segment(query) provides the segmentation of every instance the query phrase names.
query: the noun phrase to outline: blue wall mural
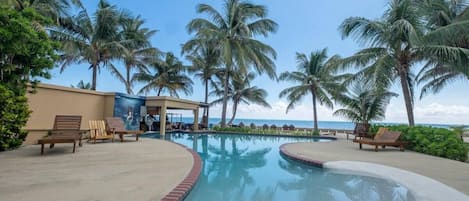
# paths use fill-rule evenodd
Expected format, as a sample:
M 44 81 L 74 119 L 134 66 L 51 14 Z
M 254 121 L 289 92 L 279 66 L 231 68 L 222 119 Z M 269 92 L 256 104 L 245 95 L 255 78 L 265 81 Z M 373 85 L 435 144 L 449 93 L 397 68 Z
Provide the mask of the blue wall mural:
M 116 93 L 115 97 L 114 108 L 114 117 L 120 117 L 125 123 L 126 129 L 131 130 L 139 130 L 140 122 L 140 108 L 145 105 L 145 99 L 144 97 L 136 96 L 131 96 L 126 94 L 120 93 Z

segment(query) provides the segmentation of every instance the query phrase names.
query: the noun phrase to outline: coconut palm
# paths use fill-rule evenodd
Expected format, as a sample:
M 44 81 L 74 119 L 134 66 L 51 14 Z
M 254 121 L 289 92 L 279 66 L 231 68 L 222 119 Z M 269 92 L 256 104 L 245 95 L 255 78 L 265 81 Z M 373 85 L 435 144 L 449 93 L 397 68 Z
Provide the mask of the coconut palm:
M 47 17 L 49 17 L 60 22 L 61 18 L 70 16 L 70 11 L 73 7 L 84 8 L 80 0 L 1 0 L 1 5 L 8 5 L 13 8 L 17 10 L 22 10 L 26 8 L 31 7 L 35 9 L 39 13 Z
M 123 46 L 121 50 L 121 55 L 116 59 L 122 61 L 125 67 L 125 74 L 120 72 L 118 68 L 110 62 L 109 68 L 112 74 L 120 81 L 125 84 L 126 92 L 129 94 L 133 94 L 133 90 L 132 88 L 135 81 L 134 79 L 131 79 L 131 73 L 132 69 L 136 69 L 139 72 L 143 72 L 148 71 L 147 66 L 152 63 L 154 59 L 157 55 L 159 51 L 155 48 L 151 46 L 150 42 L 150 38 L 156 33 L 156 30 L 152 30 L 145 28 L 140 27 L 146 22 L 138 16 L 133 18 L 124 18 L 120 24 L 122 27 L 121 33 L 120 33 Z
M 459 47 L 466 49 L 469 49 L 469 19 L 469 10 L 467 6 L 467 1 L 463 0 L 452 1 L 438 0 L 427 0 L 420 4 L 425 17 L 426 17 L 427 25 L 431 31 L 428 35 L 429 40 L 438 44 L 444 44 L 448 46 Z M 436 58 L 431 58 L 421 70 L 418 76 L 418 83 L 424 83 L 421 91 L 420 98 L 429 93 L 437 93 L 443 89 L 444 87 L 457 80 L 469 80 L 469 67 L 468 62 L 453 62 L 439 59 L 437 56 Z
M 147 94 L 153 90 L 156 90 L 158 96 L 167 92 L 170 96 L 179 97 L 178 92 L 181 91 L 187 95 L 192 94 L 192 88 L 193 82 L 187 75 L 183 74 L 186 70 L 186 67 L 171 53 L 166 53 L 164 61 L 156 61 L 148 67 L 151 69 L 150 72 L 140 72 L 135 74 L 133 79 L 146 84 L 138 93 L 141 94 Z
M 189 68 L 189 72 L 193 73 L 195 77 L 200 79 L 203 83 L 205 88 L 205 96 L 204 103 L 208 105 L 209 85 L 210 83 L 213 87 L 215 84 L 213 78 L 217 75 L 221 75 L 222 69 L 219 67 L 221 62 L 220 56 L 221 54 L 219 46 L 216 41 L 191 40 L 184 44 L 182 53 L 185 54 L 187 53 L 186 59 L 192 62 L 192 66 Z M 203 116 L 208 117 L 209 112 L 208 108 L 204 107 Z
M 58 27 L 50 30 L 52 38 L 61 42 L 61 73 L 71 64 L 75 63 L 79 64 L 84 63 L 90 64 L 88 68 L 92 70 L 92 84 L 91 89 L 96 91 L 97 75 L 98 71 L 111 60 L 121 55 L 118 51 L 123 48 L 119 41 L 118 21 L 123 17 L 117 9 L 115 5 L 111 5 L 107 2 L 103 0 L 99 1 L 97 11 L 91 17 L 85 9 L 81 10 L 76 17 L 71 18 L 70 26 Z
M 76 85 L 77 86 L 71 85 L 72 88 L 76 88 L 74 87 L 81 89 L 89 89 L 87 90 L 91 89 L 91 85 L 88 81 L 86 84 L 83 80 L 79 80 L 81 81 Z
M 404 98 L 409 124 L 411 126 L 415 125 L 413 112 L 414 94 L 414 78 L 412 73 L 417 63 L 429 58 L 436 58 L 443 60 L 461 62 L 461 54 L 465 54 L 462 48 L 449 47 L 444 45 L 432 43 L 428 43 L 428 39 L 425 35 L 426 31 L 426 27 L 423 23 L 423 16 L 420 10 L 412 0 L 391 0 L 389 7 L 381 19 L 377 20 L 371 20 L 360 17 L 351 17 L 345 20 L 339 27 L 343 37 L 353 36 L 357 41 L 370 46 L 343 60 L 344 66 L 349 66 L 361 68 L 356 77 L 367 77 L 380 87 L 390 87 L 393 82 L 399 80 Z
M 374 84 L 365 80 L 359 80 L 352 84 L 350 88 L 345 92 L 339 94 L 335 96 L 335 101 L 344 107 L 344 108 L 336 110 L 332 115 L 340 116 L 344 117 L 349 120 L 356 123 L 362 123 L 368 125 L 372 121 L 383 120 L 385 117 L 386 108 L 389 103 L 391 98 L 399 95 L 396 94 L 383 89 L 376 88 Z
M 229 89 L 228 96 L 233 103 L 233 107 L 232 116 L 228 123 L 228 126 L 232 124 L 236 116 L 237 110 L 240 103 L 248 104 L 248 105 L 252 103 L 266 107 L 271 108 L 270 104 L 265 100 L 267 96 L 267 92 L 263 89 L 261 89 L 255 86 L 251 86 L 250 83 L 255 79 L 255 74 L 251 72 L 247 75 L 243 76 L 242 75 L 232 79 L 232 83 Z M 220 103 L 223 101 L 223 97 L 219 99 L 215 100 L 211 103 L 214 104 Z M 219 91 L 215 91 L 215 93 L 220 95 L 224 94 L 223 90 Z
M 196 33 L 195 40 L 215 40 L 219 41 L 220 46 L 225 69 L 226 72 L 230 72 L 234 70 L 242 74 L 246 74 L 251 67 L 258 73 L 266 73 L 271 78 L 276 78 L 275 69 L 275 65 L 271 59 L 276 57 L 276 53 L 273 48 L 253 38 L 259 35 L 267 36 L 276 30 L 277 24 L 273 21 L 266 18 L 267 14 L 267 9 L 263 6 L 250 3 L 246 1 L 238 0 L 225 0 L 221 12 L 209 5 L 200 3 L 197 7 L 197 13 L 203 13 L 208 15 L 208 19 L 201 18 L 197 18 L 188 23 L 187 28 L 189 33 Z M 221 123 L 222 128 L 226 126 L 226 113 L 228 97 L 229 73 L 225 73 L 223 80 L 224 90 Z
M 280 80 L 292 82 L 296 84 L 295 86 L 287 88 L 281 91 L 279 96 L 281 98 L 286 96 L 288 101 L 290 102 L 286 110 L 287 113 L 297 105 L 306 95 L 311 94 L 312 96 L 314 123 L 314 131 L 318 133 L 317 100 L 322 105 L 333 108 L 333 104 L 331 96 L 338 91 L 341 87 L 337 82 L 346 75 L 337 76 L 333 75 L 334 70 L 339 59 L 337 55 L 333 56 L 328 59 L 327 54 L 327 49 L 323 49 L 319 51 L 313 52 L 308 56 L 302 53 L 296 53 L 297 67 L 299 71 L 288 72 L 288 71 L 281 74 L 279 78 Z

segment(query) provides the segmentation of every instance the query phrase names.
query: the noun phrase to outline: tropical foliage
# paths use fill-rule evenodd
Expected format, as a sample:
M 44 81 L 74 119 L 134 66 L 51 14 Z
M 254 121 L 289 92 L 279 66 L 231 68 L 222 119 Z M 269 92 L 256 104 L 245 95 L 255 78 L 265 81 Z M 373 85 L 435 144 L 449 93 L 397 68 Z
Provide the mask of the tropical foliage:
M 329 58 L 327 56 L 327 49 L 323 49 L 315 52 L 311 52 L 309 56 L 302 53 L 297 53 L 296 56 L 298 71 L 288 72 L 283 72 L 278 79 L 294 83 L 297 85 L 285 89 L 280 92 L 279 98 L 286 97 L 289 102 L 286 112 L 294 108 L 298 104 L 299 104 L 304 97 L 311 94 L 312 96 L 314 123 L 314 131 L 318 132 L 317 102 L 330 108 L 333 108 L 333 103 L 332 96 L 341 91 L 341 85 L 337 82 L 347 77 L 347 75 L 342 75 L 338 76 L 334 75 L 334 70 L 340 57 L 336 55 Z
M 398 126 L 374 125 L 371 129 L 372 133 L 376 133 L 379 127 L 385 126 L 386 127 L 393 131 L 398 131 L 402 132 L 400 139 L 410 143 L 405 147 L 414 151 L 436 156 L 462 161 L 466 161 L 468 158 L 468 150 L 465 146 L 459 135 L 455 132 L 447 129 L 441 128 L 436 128 L 420 126 L 409 127 L 404 125 Z
M 189 69 L 189 72 L 193 74 L 195 78 L 200 79 L 204 85 L 205 90 L 204 97 L 204 103 L 208 104 L 209 89 L 209 85 L 215 88 L 216 84 L 214 78 L 223 76 L 222 75 L 223 70 L 220 66 L 221 62 L 221 54 L 218 42 L 214 40 L 206 40 L 208 41 L 194 39 L 196 40 L 191 40 L 184 44 L 182 53 L 187 54 L 186 59 L 191 61 L 192 65 Z M 204 108 L 203 116 L 207 117 L 209 116 L 209 112 L 208 108 Z
M 26 9 L 33 9 L 40 14 L 47 18 L 49 18 L 56 22 L 55 24 L 61 24 L 61 22 L 66 21 L 66 17 L 70 17 L 70 10 L 73 8 L 84 8 L 80 0 L 1 0 L 0 3 L 4 6 L 15 9 L 15 10 L 22 11 Z M 37 20 L 32 22 L 38 22 Z
M 55 51 L 58 47 L 56 43 L 50 40 L 46 32 L 35 29 L 33 22 L 43 22 L 48 20 L 36 13 L 33 9 L 26 8 L 20 12 L 8 9 L 0 9 L 0 37 L 2 42 L 0 44 L 0 82 L 5 85 L 19 95 L 26 91 L 27 83 L 37 83 L 36 78 L 50 78 L 49 70 L 53 68 L 53 64 L 57 58 Z
M 119 35 L 119 20 L 123 18 L 125 13 L 119 12 L 116 6 L 110 4 L 104 0 L 100 0 L 96 11 L 90 16 L 86 9 L 81 10 L 77 16 L 71 17 L 67 25 L 54 27 L 50 31 L 53 39 L 61 42 L 61 72 L 72 63 L 80 64 L 85 63 L 90 64 L 88 68 L 92 70 L 92 78 L 91 89 L 96 90 L 98 72 L 111 60 L 121 56 L 122 46 Z
M 435 62 L 443 61 L 452 64 L 467 64 L 467 52 L 464 48 L 449 46 L 436 39 L 442 36 L 438 30 L 429 32 L 428 26 L 423 23 L 426 19 L 431 24 L 421 10 L 417 1 L 407 0 L 391 0 L 388 8 L 380 20 L 371 20 L 360 17 L 351 17 L 346 19 L 340 26 L 340 31 L 344 37 L 352 37 L 362 44 L 370 46 L 363 49 L 351 56 L 343 59 L 343 65 L 350 67 L 356 67 L 360 69 L 356 77 L 367 77 L 375 83 L 381 88 L 386 88 L 391 86 L 395 81 L 399 81 L 404 98 L 408 119 L 409 125 L 413 126 L 415 124 L 413 111 L 414 103 L 415 77 L 413 73 L 418 63 L 429 59 Z M 457 26 L 457 30 L 461 30 L 461 26 Z
M 232 112 L 232 116 L 228 123 L 228 126 L 232 124 L 236 116 L 237 110 L 240 103 L 243 103 L 248 105 L 252 103 L 262 106 L 266 107 L 271 108 L 270 104 L 265 100 L 267 96 L 267 92 L 263 89 L 261 89 L 255 86 L 251 86 L 251 82 L 255 79 L 255 74 L 251 72 L 247 76 L 239 75 L 238 77 L 234 77 L 229 88 L 228 97 L 232 102 L 233 106 Z M 225 91 L 217 89 L 212 93 L 222 97 Z M 220 103 L 223 101 L 223 97 L 219 99 L 215 100 L 210 104 L 212 105 Z
M 119 37 L 122 45 L 120 51 L 120 55 L 117 56 L 115 60 L 122 61 L 125 67 L 125 72 L 121 73 L 118 67 L 111 63 L 109 66 L 111 73 L 120 81 L 125 84 L 126 92 L 129 94 L 133 94 L 133 86 L 135 81 L 132 77 L 132 69 L 136 69 L 138 73 L 148 71 L 148 65 L 154 62 L 159 52 L 156 48 L 152 47 L 150 43 L 150 39 L 157 31 L 141 27 L 145 21 L 138 16 L 134 17 L 120 19 L 121 32 Z
M 73 88 L 86 89 L 90 90 L 91 89 L 91 85 L 88 81 L 86 84 L 83 80 L 80 80 L 80 81 L 76 86 L 72 85 L 70 86 Z
M 139 91 L 139 94 L 146 94 L 155 89 L 158 97 L 163 93 L 168 93 L 170 96 L 179 97 L 178 92 L 182 92 L 187 95 L 191 94 L 193 89 L 192 87 L 193 83 L 191 79 L 183 72 L 187 72 L 187 67 L 182 64 L 172 53 L 167 53 L 163 61 L 156 61 L 151 64 L 149 68 L 152 69 L 148 72 L 144 72 L 136 73 L 134 79 L 140 82 L 145 83 L 144 87 Z
M 344 117 L 349 120 L 356 123 L 362 123 L 368 125 L 371 121 L 384 120 L 385 116 L 386 108 L 389 103 L 391 98 L 397 96 L 397 94 L 387 91 L 383 89 L 376 88 L 372 83 L 363 80 L 352 83 L 349 89 L 335 96 L 335 101 L 344 107 L 335 111 L 332 115 L 340 116 Z
M 223 90 L 224 91 L 222 105 L 221 123 L 222 127 L 226 126 L 226 115 L 228 99 L 228 91 L 230 76 L 230 72 L 236 71 L 242 74 L 247 74 L 251 68 L 259 73 L 265 73 L 272 78 L 276 78 L 275 69 L 275 65 L 271 58 L 276 58 L 276 53 L 273 48 L 254 38 L 259 35 L 268 36 L 268 34 L 276 31 L 277 25 L 275 22 L 267 18 L 267 9 L 265 6 L 253 4 L 246 1 L 238 0 L 225 0 L 221 11 L 216 10 L 214 7 L 206 4 L 199 4 L 196 12 L 206 14 L 209 18 L 197 18 L 191 21 L 187 26 L 189 33 L 196 33 L 192 43 L 200 43 L 194 41 L 210 41 L 214 40 L 218 42 L 224 67 Z
M 3 151 L 16 148 L 20 146 L 27 136 L 27 132 L 24 128 L 28 120 L 30 113 L 24 91 L 20 94 L 18 94 L 1 83 L 0 86 L 0 105 L 3 105 L 0 108 L 0 151 Z
M 465 48 L 466 52 L 469 47 L 469 31 L 467 27 L 469 26 L 469 13 L 467 7 L 468 3 L 464 0 L 451 1 L 437 0 L 428 0 L 420 5 L 427 22 L 427 25 L 431 31 L 429 35 L 431 36 L 431 41 L 435 43 L 440 43 L 448 46 Z M 418 84 L 423 84 L 420 96 L 420 98 L 429 93 L 437 93 L 453 82 L 459 80 L 469 80 L 469 68 L 467 59 L 462 62 L 447 60 L 442 60 L 438 58 L 430 58 L 426 65 L 421 69 L 418 78 Z

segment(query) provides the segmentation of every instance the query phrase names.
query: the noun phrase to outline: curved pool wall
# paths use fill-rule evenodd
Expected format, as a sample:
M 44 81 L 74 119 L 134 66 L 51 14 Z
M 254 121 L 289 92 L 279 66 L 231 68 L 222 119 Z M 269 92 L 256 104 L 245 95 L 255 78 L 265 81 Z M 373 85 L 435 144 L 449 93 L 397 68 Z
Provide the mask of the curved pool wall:
M 279 148 L 282 144 L 296 142 L 309 142 L 326 143 L 332 139 L 264 136 L 217 134 L 199 134 L 173 133 L 165 136 L 166 139 L 179 143 L 191 148 L 199 154 L 202 160 L 202 170 L 195 186 L 186 198 L 185 201 L 200 200 L 208 201 L 215 200 L 320 200 L 328 201 L 333 200 L 337 201 L 362 200 L 378 201 L 382 200 L 391 201 L 411 201 L 416 200 L 407 188 L 390 180 L 358 175 L 338 173 L 288 160 L 280 155 Z M 145 136 L 147 137 L 160 138 L 157 134 Z

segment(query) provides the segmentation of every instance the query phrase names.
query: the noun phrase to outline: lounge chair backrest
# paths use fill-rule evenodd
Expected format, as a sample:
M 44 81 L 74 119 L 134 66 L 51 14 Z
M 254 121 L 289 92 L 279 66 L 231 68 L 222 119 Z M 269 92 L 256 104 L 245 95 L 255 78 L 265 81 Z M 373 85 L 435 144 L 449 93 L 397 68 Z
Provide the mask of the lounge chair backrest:
M 54 130 L 80 130 L 81 126 L 81 121 L 82 117 L 78 115 L 56 115 L 55 118 L 53 129 Z
M 118 117 L 107 117 L 106 120 L 108 128 L 111 130 L 113 129 L 119 131 L 126 131 L 127 129 L 125 127 L 124 123 L 122 119 Z
M 106 136 L 107 134 L 106 126 L 104 120 L 90 120 L 89 123 L 89 125 L 91 137 L 100 136 Z
M 401 134 L 401 132 L 397 131 L 385 131 L 381 136 L 379 140 L 382 141 L 390 141 L 394 142 L 398 140 Z
M 382 127 L 380 127 L 377 132 L 375 136 L 374 135 L 374 140 L 379 140 L 386 130 L 387 132 L 388 130 L 388 128 Z

